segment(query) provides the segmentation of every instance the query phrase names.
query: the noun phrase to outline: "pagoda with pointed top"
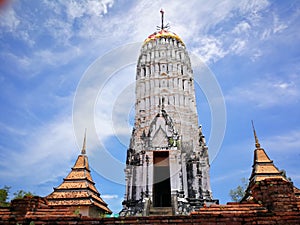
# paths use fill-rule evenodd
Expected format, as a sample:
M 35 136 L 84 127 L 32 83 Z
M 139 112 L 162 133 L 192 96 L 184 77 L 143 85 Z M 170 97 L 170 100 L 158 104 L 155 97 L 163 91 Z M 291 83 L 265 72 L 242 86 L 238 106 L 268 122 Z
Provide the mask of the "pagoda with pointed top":
M 289 192 L 290 191 L 289 195 L 294 195 L 295 197 L 299 197 L 299 189 L 295 187 L 291 181 L 287 178 L 283 171 L 280 171 L 274 164 L 260 144 L 252 120 L 252 126 L 255 140 L 255 144 L 254 157 L 252 168 L 252 172 L 249 179 L 249 183 L 245 195 L 241 201 L 250 201 L 257 200 L 262 196 L 258 197 L 256 195 L 258 187 L 263 183 L 267 182 L 271 182 L 271 186 L 273 186 L 273 182 L 278 182 L 290 188 Z M 279 194 L 280 189 L 276 190 Z M 286 190 L 289 188 L 285 188 Z M 261 191 L 258 192 L 261 193 Z
M 88 158 L 86 155 L 86 136 L 85 134 L 82 148 L 81 153 L 78 157 L 71 171 L 63 181 L 57 188 L 54 188 L 54 190 L 47 198 L 49 206 L 58 207 L 69 207 L 72 211 L 80 214 L 84 216 L 95 217 L 99 217 L 105 214 L 110 214 L 112 213 L 105 202 L 101 198 L 99 193 L 91 176 L 89 167 Z
M 258 140 L 254 126 L 252 121 L 253 133 L 254 131 L 255 145 L 256 149 L 254 151 L 254 160 L 252 168 L 252 173 L 249 180 L 250 180 L 250 184 L 263 180 L 267 178 L 279 178 L 284 180 L 287 181 L 286 177 L 283 174 L 283 172 L 278 170 L 278 169 L 270 159 L 263 148 L 262 149 Z

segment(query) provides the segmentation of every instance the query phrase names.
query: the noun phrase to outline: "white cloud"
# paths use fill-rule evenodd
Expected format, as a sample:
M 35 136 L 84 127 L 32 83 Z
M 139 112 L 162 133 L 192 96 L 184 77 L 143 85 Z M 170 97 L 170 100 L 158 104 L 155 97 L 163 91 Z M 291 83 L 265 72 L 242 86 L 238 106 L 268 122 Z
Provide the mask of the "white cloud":
M 77 96 L 77 99 L 81 99 L 77 104 L 81 107 L 77 107 L 75 113 L 77 118 L 83 118 L 82 121 L 76 121 L 82 131 L 86 126 L 88 131 L 88 132 L 96 129 L 98 139 L 89 139 L 89 145 L 92 149 L 96 147 L 100 140 L 103 145 L 107 139 L 111 137 L 116 137 L 124 146 L 125 149 L 127 146 L 132 127 L 129 123 L 129 116 L 131 108 L 134 106 L 134 98 L 135 82 L 134 67 L 132 66 L 121 70 L 119 72 L 110 75 L 108 80 L 103 81 L 99 81 L 99 84 L 95 79 L 93 87 L 89 86 L 85 87 L 85 90 L 81 92 L 84 96 Z M 87 116 L 89 113 L 88 107 L 94 107 L 92 108 L 94 119 Z M 87 102 L 87 99 L 92 99 L 96 92 L 97 98 L 96 102 Z M 99 73 L 104 72 L 101 68 L 95 76 Z M 132 74 L 129 77 L 128 74 Z
M 248 20 L 250 21 L 253 26 L 259 25 L 257 24 L 260 23 L 262 19 L 261 11 L 265 10 L 270 4 L 268 0 L 255 0 L 253 1 L 241 1 L 239 9 L 241 14 L 247 15 Z
M 78 2 L 74 1 L 67 1 L 69 2 L 65 2 L 67 10 L 67 14 L 69 19 L 74 20 L 75 18 L 79 18 L 83 16 L 85 11 L 85 10 L 84 6 L 87 4 L 82 4 L 82 2 L 76 1 Z
M 20 136 L 24 136 L 28 134 L 28 130 L 17 127 L 16 127 L 9 125 L 6 124 L 2 122 L 0 122 L 0 128 L 2 132 L 3 130 L 3 133 L 11 133 L 9 134 Z
M 257 80 L 250 84 L 243 86 L 236 87 L 230 91 L 225 97 L 227 102 L 237 103 L 241 103 L 254 104 L 259 107 L 265 108 L 272 107 L 278 105 L 288 104 L 293 103 L 299 101 L 300 96 L 300 92 L 298 88 L 300 84 L 300 80 L 292 75 L 290 78 L 285 80 L 274 77 L 274 78 L 270 77 L 260 78 L 260 80 Z
M 250 168 L 248 169 L 240 170 L 236 170 L 232 171 L 229 173 L 218 176 L 211 178 L 211 182 L 217 184 L 221 183 L 238 178 L 248 176 L 249 172 L 250 174 L 251 169 Z
M 199 44 L 193 51 L 201 55 L 202 59 L 206 62 L 215 62 L 219 59 L 224 57 L 231 51 L 235 54 L 240 54 L 242 49 L 246 47 L 247 40 L 243 37 L 237 37 L 233 45 L 226 35 L 226 32 L 231 32 L 243 35 L 249 33 L 252 28 L 250 17 L 254 14 L 257 16 L 268 6 L 268 1 L 242 1 L 238 3 L 235 1 L 199 1 L 193 0 L 188 3 L 180 1 L 171 4 L 160 1 L 155 2 L 139 1 L 130 8 L 119 12 L 109 17 L 104 17 L 115 4 L 114 0 L 105 0 L 101 1 L 97 0 L 63 1 L 65 0 L 50 1 L 44 0 L 40 6 L 43 6 L 43 14 L 48 15 L 40 19 L 34 16 L 30 17 L 30 21 L 22 14 L 18 10 L 18 15 L 21 19 L 21 23 L 18 30 L 15 29 L 15 34 L 24 40 L 31 46 L 35 44 L 38 45 L 41 40 L 37 40 L 38 36 L 36 30 L 37 26 L 49 38 L 53 38 L 53 44 L 49 45 L 38 54 L 49 53 L 57 54 L 58 62 L 66 61 L 67 57 L 62 60 L 58 57 L 62 54 L 57 49 L 73 48 L 73 41 L 77 42 L 78 38 L 87 41 L 77 46 L 81 49 L 89 49 L 94 50 L 94 46 L 101 45 L 106 42 L 107 46 L 111 43 L 138 41 L 145 39 L 147 35 L 155 31 L 155 26 L 160 24 L 159 11 L 161 7 L 165 8 L 165 14 L 166 22 L 171 22 L 171 30 L 175 31 L 182 37 L 184 41 Z M 237 11 L 247 19 L 239 23 L 234 27 L 231 26 L 220 35 L 207 35 L 208 31 L 221 23 L 228 22 L 234 15 Z M 93 46 L 91 46 L 91 40 L 93 40 Z M 90 54 L 96 54 L 92 50 Z M 16 11 L 11 11 L 16 15 Z M 39 62 L 34 64 L 39 65 Z
M 299 152 L 300 140 L 299 141 L 300 130 L 296 128 L 291 128 L 286 131 L 282 130 L 279 126 L 277 134 L 267 137 L 260 141 L 263 148 L 265 149 L 271 160 L 274 160 L 274 164 L 281 170 L 282 169 L 286 170 L 288 178 L 289 176 L 298 188 L 300 184 L 299 167 L 299 162 L 300 156 Z
M 118 199 L 119 197 L 119 196 L 115 194 L 112 195 L 106 194 L 100 196 L 105 200 L 110 199 Z
M 268 28 L 264 30 L 261 34 L 260 40 L 261 39 L 262 40 L 266 40 L 270 37 L 272 32 L 270 28 Z
M 273 32 L 275 34 L 283 31 L 284 30 L 288 27 L 288 25 L 282 22 L 276 14 L 274 14 L 273 17 L 274 17 L 274 21 Z
M 0 13 L 0 26 L 6 28 L 8 32 L 13 32 L 17 29 L 20 24 L 20 20 L 16 14 L 16 13 L 11 6 L 5 10 L 2 10 Z
M 92 17 L 95 16 L 100 16 L 108 13 L 108 9 L 112 7 L 114 3 L 114 0 L 85 0 L 73 1 L 75 0 L 69 1 L 60 0 L 54 1 L 44 0 L 44 4 L 53 9 L 56 14 L 63 14 L 65 13 L 69 19 L 73 22 L 75 21 L 73 20 L 86 16 Z
M 0 54 L 1 56 L 6 59 L 10 59 L 10 60 L 14 61 L 16 67 L 20 66 L 20 67 L 24 68 L 28 68 L 30 65 L 31 60 L 28 56 L 24 55 L 19 56 L 15 54 L 12 52 L 3 52 L 1 53 Z
M 61 17 L 50 17 L 45 21 L 43 25 L 46 31 L 50 36 L 46 38 L 50 38 L 52 37 L 54 39 L 55 45 L 62 45 L 69 46 L 69 41 L 74 35 L 74 33 L 72 29 L 72 24 L 68 22 L 61 19 Z
M 74 59 L 93 58 L 102 54 L 118 45 L 134 41 L 143 41 L 147 35 L 155 31 L 155 26 L 160 24 L 160 18 L 159 11 L 161 7 L 165 9 L 166 22 L 170 22 L 172 31 L 176 32 L 184 40 L 188 47 L 206 62 L 213 63 L 230 54 L 253 54 L 250 59 L 255 60 L 264 54 L 264 46 L 255 40 L 259 34 L 264 41 L 274 34 L 286 31 L 288 25 L 276 14 L 268 21 L 262 20 L 263 13 L 267 12 L 269 4 L 267 0 L 247 1 L 200 1 L 196 0 L 167 2 L 159 1 L 137 1 L 130 6 L 112 0 L 102 1 L 95 0 L 87 1 L 44 0 L 39 8 L 44 16 L 36 16 L 33 10 L 31 17 L 16 8 L 8 11 L 1 17 L 0 26 L 6 28 L 0 33 L 11 32 L 18 38 L 28 44 L 29 50 L 22 53 L 2 51 L 1 57 L 13 60 L 11 64 L 22 69 L 22 76 L 33 70 L 31 75 L 35 75 L 37 71 L 43 71 L 46 78 L 49 67 L 57 67 L 61 65 L 67 65 Z M 79 151 L 75 142 L 70 111 L 67 115 L 59 116 L 55 119 L 46 120 L 38 127 L 34 126 L 25 129 L 21 129 L 0 124 L 1 128 L 12 134 L 26 137 L 26 141 L 20 138 L 21 152 L 16 153 L 18 149 L 1 149 L 2 159 L 0 165 L 6 170 L 1 170 L 0 175 L 3 179 L 23 179 L 24 183 L 41 183 L 56 179 L 59 176 L 65 176 Z M 86 115 L 83 108 L 81 112 L 82 123 L 78 132 L 82 133 L 87 126 L 89 152 L 93 151 L 99 140 L 89 136 L 89 132 L 96 127 L 98 134 L 102 141 L 115 134 L 124 144 L 132 131 L 127 118 L 132 102 L 124 94 L 129 84 L 125 82 L 126 76 L 135 77 L 134 72 L 130 72 L 119 80 L 111 80 L 107 85 L 95 104 L 95 120 L 90 127 L 85 124 Z M 280 79 L 264 78 L 247 85 L 234 88 L 227 94 L 227 102 L 251 102 L 260 107 L 269 107 L 280 104 L 288 104 L 299 100 L 299 92 L 298 87 L 300 83 L 298 77 L 289 77 L 289 79 Z M 278 137 L 278 140 L 285 141 L 290 149 L 300 145 L 296 138 L 299 133 L 295 132 L 289 137 Z M 118 199 L 118 195 L 101 195 L 107 199 Z M 87 87 L 84 100 L 89 101 L 89 91 Z M 53 93 L 53 89 L 45 85 L 43 89 Z M 226 177 L 216 177 L 215 182 L 220 181 Z M 59 105 L 57 100 L 47 104 Z M 280 141 L 271 140 L 274 146 Z M 38 167 L 39 173 L 31 173 Z M 66 101 L 66 107 L 70 107 L 71 103 Z M 123 5 L 113 8 L 117 3 Z M 83 68 L 87 66 L 80 60 Z M 82 137 L 78 136 L 80 146 Z M 68 74 L 75 75 L 69 69 Z M 110 14 L 110 7 L 115 14 Z
M 211 37 L 205 37 L 198 39 L 198 47 L 193 49 L 192 52 L 200 56 L 201 60 L 202 60 L 207 63 L 208 62 L 214 62 L 218 60 L 219 58 L 223 58 L 227 53 L 223 48 L 222 43 L 219 39 L 209 36 Z
M 254 49 L 254 50 L 251 57 L 250 58 L 252 62 L 254 62 L 258 59 L 263 55 L 262 51 L 259 49 Z
M 238 23 L 236 27 L 234 27 L 233 32 L 233 33 L 238 34 L 248 33 L 251 28 L 250 24 L 248 22 L 244 21 L 243 21 L 239 23 Z
M 279 17 L 279 16 L 274 13 L 272 15 L 272 19 L 274 19 L 266 24 L 270 23 L 269 24 L 269 25 L 265 27 L 261 33 L 260 38 L 262 40 L 267 40 L 271 38 L 272 36 L 277 35 L 285 30 L 289 27 L 289 23 L 291 22 L 287 21 L 283 22 Z
M 111 0 L 101 0 L 103 1 L 96 0 L 92 0 L 88 1 L 84 0 L 78 1 L 66 1 L 60 0 L 59 3 L 55 6 L 48 0 L 46 4 L 57 9 L 57 5 L 60 5 L 60 10 L 56 10 L 56 15 L 49 18 L 48 23 L 61 27 L 61 29 L 52 29 L 50 28 L 52 35 L 58 38 L 61 37 L 68 40 L 79 35 L 86 39 L 95 38 L 103 31 L 105 27 L 105 23 L 102 16 L 108 13 L 108 9 L 112 7 L 115 1 Z M 68 20 L 62 20 L 63 16 L 67 16 Z M 70 36 L 64 36 L 66 32 Z
M 10 60 L 8 61 L 15 66 L 16 71 L 23 71 L 21 72 L 17 72 L 13 73 L 14 76 L 18 76 L 23 79 L 32 78 L 49 68 L 56 68 L 60 66 L 69 64 L 73 60 L 79 58 L 83 53 L 81 49 L 75 46 L 71 46 L 63 51 L 62 50 L 54 51 L 50 49 L 38 49 L 28 54 L 17 54 L 13 52 L 0 52 L 0 56 L 6 60 Z
M 239 39 L 235 39 L 229 48 L 231 53 L 239 54 L 240 53 L 246 48 L 246 41 L 244 40 Z
M 280 134 L 269 137 L 263 140 L 263 145 L 269 147 L 267 148 L 271 150 L 269 151 L 276 152 L 282 154 L 283 148 L 285 154 L 299 154 L 300 139 L 299 138 L 300 134 L 300 130 L 291 130 L 288 132 L 280 133 Z
M 32 184 L 36 185 L 55 180 L 60 176 L 66 176 L 66 169 L 70 169 L 70 164 L 75 155 L 79 153 L 74 142 L 74 135 L 72 127 L 71 117 L 63 116 L 40 127 L 31 128 L 29 133 L 24 137 L 25 141 L 20 143 L 20 149 L 10 149 L 10 151 L 1 151 L 1 159 L 0 166 L 3 168 L 0 173 L 1 180 L 5 180 L 12 183 L 18 182 L 21 178 L 24 186 Z

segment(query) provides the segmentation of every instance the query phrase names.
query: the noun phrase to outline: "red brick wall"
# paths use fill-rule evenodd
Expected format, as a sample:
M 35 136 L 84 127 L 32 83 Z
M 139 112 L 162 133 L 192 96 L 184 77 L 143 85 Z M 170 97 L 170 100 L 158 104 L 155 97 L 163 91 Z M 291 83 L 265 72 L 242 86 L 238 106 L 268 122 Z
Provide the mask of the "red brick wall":
M 282 180 L 274 180 L 264 180 L 253 185 L 251 189 L 255 202 L 249 203 L 229 203 L 226 205 L 214 205 L 202 208 L 198 211 L 189 216 L 155 216 L 143 217 L 95 218 L 84 217 L 80 215 L 75 215 L 69 208 L 54 208 L 47 205 L 47 201 L 40 197 L 32 197 L 13 201 L 10 207 L 4 208 L 0 208 L 0 224 L 6 225 L 29 224 L 33 221 L 35 225 L 50 224 L 64 225 L 69 224 L 87 225 L 90 224 L 151 224 L 153 225 L 158 224 L 191 225 L 195 224 L 208 225 L 251 225 L 255 224 L 274 225 L 300 225 L 300 213 L 299 209 L 300 203 L 300 199 L 296 197 L 293 191 L 293 184 Z
M 293 183 L 285 181 L 281 179 L 267 179 L 262 181 L 258 182 L 251 187 L 252 195 L 257 202 L 265 206 L 269 211 L 276 212 L 284 212 L 299 211 L 298 205 L 299 199 L 297 199 L 294 192 Z

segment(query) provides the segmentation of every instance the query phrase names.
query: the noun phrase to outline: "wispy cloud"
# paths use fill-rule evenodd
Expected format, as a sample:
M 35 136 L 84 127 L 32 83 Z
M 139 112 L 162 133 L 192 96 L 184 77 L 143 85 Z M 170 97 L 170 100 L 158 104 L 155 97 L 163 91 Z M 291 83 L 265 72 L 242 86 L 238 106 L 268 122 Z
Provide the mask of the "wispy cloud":
M 5 9 L 1 9 L 0 16 L 0 26 L 5 29 L 2 33 L 7 32 L 13 32 L 17 29 L 20 24 L 20 20 L 17 16 L 16 13 L 12 7 L 10 6 Z
M 279 134 L 267 138 L 263 141 L 265 146 L 269 146 L 267 147 L 273 152 L 279 153 L 281 154 L 283 153 L 282 151 L 284 147 L 284 153 L 287 154 L 295 154 L 300 156 L 299 150 L 300 142 L 299 138 L 300 132 L 300 130 L 290 130 L 292 131 L 281 133 L 279 131 Z
M 17 183 L 21 178 L 24 186 L 31 184 L 39 184 L 55 180 L 59 176 L 65 176 L 66 170 L 70 168 L 71 159 L 79 152 L 74 142 L 74 135 L 71 121 L 71 117 L 64 117 L 64 116 L 35 129 L 31 128 L 31 132 L 26 135 L 24 142 L 19 143 L 19 148 L 8 151 L 3 149 L 1 151 L 1 159 L 0 167 L 2 168 L 0 174 L 1 179 L 10 179 L 6 182 Z M 34 169 L 38 167 L 38 171 Z
M 20 128 L 21 127 L 15 127 L 11 125 L 6 124 L 2 122 L 0 122 L 0 129 L 2 133 L 3 131 L 3 135 L 8 133 L 13 135 L 24 136 L 27 134 L 28 134 L 28 130 Z
M 266 108 L 272 107 L 274 106 L 290 104 L 299 101 L 300 97 L 300 93 L 299 89 L 300 81 L 296 76 L 290 76 L 289 78 L 285 77 L 285 79 L 274 77 L 268 76 L 254 81 L 253 83 L 249 84 L 242 85 L 231 90 L 226 94 L 225 98 L 228 103 L 236 103 L 243 104 L 243 103 L 256 105 L 257 107 Z
M 251 28 L 251 26 L 248 22 L 244 21 L 243 21 L 239 23 L 234 27 L 232 32 L 239 35 L 244 33 L 248 33 Z
M 105 200 L 110 199 L 115 199 L 119 198 L 119 196 L 115 194 L 112 195 L 106 194 L 100 196 Z
M 238 179 L 236 178 L 240 179 L 242 177 L 247 177 L 250 173 L 251 172 L 250 167 L 249 169 L 241 170 L 239 170 L 231 171 L 231 173 L 225 174 L 211 178 L 211 182 L 215 184 L 220 183 L 224 183 L 222 182 L 226 181 L 234 179 Z
M 44 0 L 26 4 L 20 1 L 13 4 L 0 16 L 1 59 L 4 63 L 1 71 L 2 93 L 8 105 L 17 105 L 10 110 L 17 111 L 24 116 L 12 125 L 3 117 L 0 123 L 0 128 L 10 136 L 14 136 L 16 140 L 11 148 L 1 146 L 0 179 L 15 182 L 22 180 L 23 185 L 45 183 L 66 175 L 79 152 L 84 128 L 88 128 L 88 142 L 89 154 L 93 152 L 99 141 L 105 142 L 112 136 L 116 136 L 126 145 L 131 132 L 131 126 L 128 119 L 135 98 L 128 94 L 134 82 L 135 74 L 134 70 L 127 70 L 120 76 L 116 75 L 106 83 L 105 87 L 98 96 L 98 101 L 94 103 L 95 117 L 91 126 L 85 124 L 86 114 L 83 107 L 80 111 L 81 123 L 77 140 L 74 136 L 71 111 L 72 100 L 79 77 L 95 58 L 116 47 L 134 41 L 143 41 L 147 35 L 155 31 L 155 26 L 160 24 L 159 8 L 165 8 L 165 20 L 171 24 L 171 30 L 177 33 L 184 40 L 188 49 L 200 56 L 204 61 L 211 65 L 228 56 L 247 57 L 260 65 L 259 59 L 271 51 L 278 42 L 283 43 L 294 43 L 294 37 L 299 33 L 295 26 L 299 18 L 299 10 L 292 15 L 283 15 L 274 9 L 275 5 L 266 0 L 254 1 L 200 1 L 196 0 L 167 2 L 161 1 L 148 1 L 144 0 L 131 2 L 106 0 L 82 0 L 76 1 L 54 0 Z M 286 70 L 282 77 L 277 74 L 270 76 L 264 74 L 259 78 L 253 75 L 253 79 L 230 90 L 224 90 L 228 105 L 249 103 L 263 109 L 297 103 L 300 96 L 299 86 L 300 82 L 297 71 Z M 278 151 L 282 141 L 293 154 L 299 144 L 297 139 L 298 131 L 294 130 L 284 135 L 267 139 L 266 144 Z M 102 195 L 108 200 L 113 200 L 112 204 L 120 206 L 120 195 Z M 91 85 L 85 89 L 84 101 L 90 101 L 90 91 L 95 91 Z M 221 175 L 212 179 L 213 182 L 221 182 L 233 176 Z M 96 128 L 98 137 L 90 137 L 89 132 Z M 242 168 L 233 175 L 243 175 L 245 168 Z M 33 117 L 41 122 L 29 125 Z M 40 168 L 38 173 L 32 173 L 36 168 Z M 233 79 L 244 80 L 237 75 Z M 16 79 L 19 83 L 12 87 Z M 106 67 L 111 66 L 108 61 Z M 14 125 L 19 122 L 20 126 Z
M 200 38 L 198 42 L 198 47 L 195 49 L 193 49 L 193 53 L 200 56 L 201 59 L 205 62 L 214 62 L 218 60 L 219 58 L 223 58 L 227 53 L 225 49 L 224 50 L 222 44 L 221 40 L 218 39 L 214 37 L 202 37 L 204 38 Z

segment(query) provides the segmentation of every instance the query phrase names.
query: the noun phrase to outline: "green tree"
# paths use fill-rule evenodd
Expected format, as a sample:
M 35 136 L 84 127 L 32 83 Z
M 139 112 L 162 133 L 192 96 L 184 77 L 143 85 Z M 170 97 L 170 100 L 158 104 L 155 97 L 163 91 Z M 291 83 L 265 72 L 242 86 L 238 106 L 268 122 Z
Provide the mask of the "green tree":
M 8 199 L 9 191 L 11 187 L 5 185 L 1 190 L 0 188 L 0 206 L 3 207 L 9 206 L 9 202 L 7 202 Z
M 238 202 L 241 201 L 245 194 L 248 184 L 247 180 L 245 179 L 247 178 L 242 178 L 241 180 L 242 184 L 237 186 L 235 189 L 231 189 L 229 193 L 229 194 L 231 198 L 234 202 Z
M 292 181 L 291 177 L 288 177 L 286 171 L 283 169 L 279 171 L 282 173 L 283 177 L 287 179 L 288 181 L 292 182 Z
M 27 196 L 32 196 L 34 195 L 30 192 L 27 192 L 23 190 L 20 190 L 16 192 L 12 195 L 14 195 L 13 200 L 16 199 L 21 199 Z

